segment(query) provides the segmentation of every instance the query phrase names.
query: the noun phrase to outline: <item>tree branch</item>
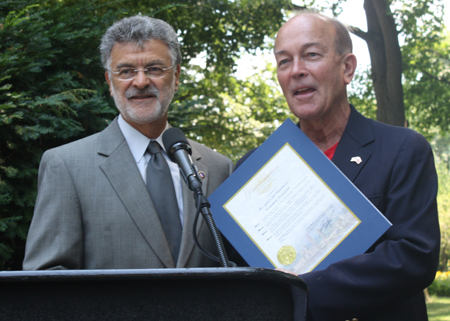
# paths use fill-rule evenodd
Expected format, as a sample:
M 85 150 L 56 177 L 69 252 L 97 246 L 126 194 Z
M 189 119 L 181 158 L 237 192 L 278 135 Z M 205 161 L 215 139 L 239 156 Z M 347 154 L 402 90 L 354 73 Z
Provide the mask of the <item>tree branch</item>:
M 370 36 L 369 33 L 362 30 L 360 28 L 348 25 L 347 26 L 348 30 L 355 35 L 362 39 L 366 41 L 366 42 L 370 40 Z
M 426 71 L 422 70 L 419 71 L 421 72 L 425 75 L 433 79 L 438 80 L 438 81 L 448 85 L 450 85 L 450 81 L 447 80 L 443 78 L 440 78 Z

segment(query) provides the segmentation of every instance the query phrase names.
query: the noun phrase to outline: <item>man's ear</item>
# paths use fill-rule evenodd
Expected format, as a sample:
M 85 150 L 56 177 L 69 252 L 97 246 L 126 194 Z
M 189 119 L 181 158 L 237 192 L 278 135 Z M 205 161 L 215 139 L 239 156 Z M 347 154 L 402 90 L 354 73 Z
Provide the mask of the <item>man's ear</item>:
M 351 53 L 345 55 L 343 59 L 344 77 L 344 81 L 347 86 L 352 80 L 354 76 L 357 64 L 357 60 L 355 55 Z
M 111 97 L 113 97 L 112 92 L 112 85 L 109 73 L 108 71 L 105 71 L 105 78 L 109 86 L 109 89 Z

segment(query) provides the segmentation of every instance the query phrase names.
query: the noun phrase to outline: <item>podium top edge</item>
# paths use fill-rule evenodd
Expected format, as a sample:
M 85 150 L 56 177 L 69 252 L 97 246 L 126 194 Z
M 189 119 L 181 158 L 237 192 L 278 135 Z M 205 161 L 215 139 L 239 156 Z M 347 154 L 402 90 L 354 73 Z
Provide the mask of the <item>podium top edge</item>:
M 210 267 L 208 268 L 190 268 L 156 269 L 115 269 L 93 270 L 49 270 L 27 271 L 0 271 L 0 283 L 21 282 L 42 282 L 63 280 L 68 281 L 91 280 L 137 279 L 148 280 L 167 280 L 202 279 L 206 280 L 211 279 L 233 279 L 271 281 L 281 283 L 285 283 L 306 290 L 307 286 L 301 278 L 284 272 L 270 269 L 250 267 L 215 268 Z

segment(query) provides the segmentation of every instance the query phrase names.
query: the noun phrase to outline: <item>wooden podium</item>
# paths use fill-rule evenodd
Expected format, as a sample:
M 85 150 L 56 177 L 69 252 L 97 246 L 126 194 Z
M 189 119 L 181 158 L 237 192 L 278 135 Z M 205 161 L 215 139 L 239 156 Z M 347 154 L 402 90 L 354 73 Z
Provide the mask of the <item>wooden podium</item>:
M 246 320 L 305 320 L 306 311 L 307 289 L 306 285 L 300 278 L 279 271 L 257 268 L 193 268 L 187 269 L 104 270 L 15 271 L 0 273 L 0 320 L 78 320 L 193 320 L 197 321 Z

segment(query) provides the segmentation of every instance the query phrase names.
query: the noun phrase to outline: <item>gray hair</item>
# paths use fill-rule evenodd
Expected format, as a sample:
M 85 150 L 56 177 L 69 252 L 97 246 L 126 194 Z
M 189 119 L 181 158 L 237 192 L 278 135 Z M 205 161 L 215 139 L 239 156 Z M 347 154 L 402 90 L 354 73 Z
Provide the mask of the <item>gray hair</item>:
M 344 55 L 348 53 L 352 53 L 353 48 L 351 39 L 348 28 L 345 25 L 335 18 L 330 18 L 331 22 L 334 27 L 336 31 L 336 37 L 335 42 L 336 50 L 339 55 Z
M 154 39 L 160 40 L 168 46 L 173 65 L 181 64 L 181 55 L 180 48 L 176 32 L 174 30 L 169 24 L 162 20 L 153 18 L 146 16 L 137 15 L 132 17 L 124 18 L 110 26 L 103 36 L 99 47 L 103 66 L 107 71 L 109 67 L 111 51 L 115 43 L 136 43 L 141 46 L 144 46 L 145 42 Z

